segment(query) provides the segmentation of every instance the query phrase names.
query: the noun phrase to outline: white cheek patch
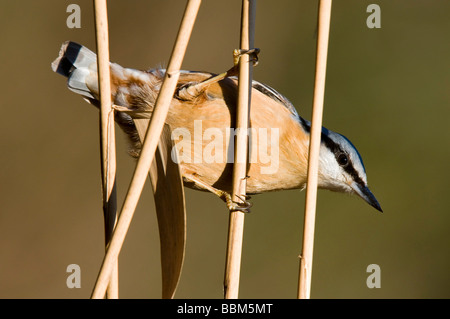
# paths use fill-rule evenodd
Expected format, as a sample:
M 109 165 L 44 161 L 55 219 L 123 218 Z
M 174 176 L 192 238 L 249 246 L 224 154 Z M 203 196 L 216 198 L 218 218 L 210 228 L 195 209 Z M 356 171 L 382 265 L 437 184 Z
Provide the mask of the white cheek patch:
M 321 145 L 320 151 L 319 164 L 319 187 L 328 189 L 333 190 L 338 190 L 343 182 L 345 182 L 343 172 L 341 167 L 337 163 L 334 155 L 325 145 Z

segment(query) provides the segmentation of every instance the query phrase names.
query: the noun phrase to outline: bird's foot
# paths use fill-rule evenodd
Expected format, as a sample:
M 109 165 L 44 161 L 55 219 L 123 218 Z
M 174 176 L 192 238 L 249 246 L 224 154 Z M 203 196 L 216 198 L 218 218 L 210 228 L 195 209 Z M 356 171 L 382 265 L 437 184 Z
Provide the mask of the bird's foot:
M 258 55 L 260 51 L 260 49 L 258 48 L 255 48 L 247 50 L 239 49 L 235 49 L 233 53 L 233 56 L 234 66 L 237 66 L 241 57 L 246 54 L 248 54 L 250 58 L 250 60 L 253 64 L 253 66 L 256 66 L 257 65 L 259 60 Z
M 222 194 L 218 196 L 223 200 L 224 200 L 230 212 L 235 211 L 239 211 L 245 213 L 250 213 L 250 208 L 251 208 L 253 204 L 246 199 L 250 199 L 250 196 L 244 195 L 236 195 L 236 196 L 240 201 L 241 202 L 233 201 L 231 194 L 221 191 Z

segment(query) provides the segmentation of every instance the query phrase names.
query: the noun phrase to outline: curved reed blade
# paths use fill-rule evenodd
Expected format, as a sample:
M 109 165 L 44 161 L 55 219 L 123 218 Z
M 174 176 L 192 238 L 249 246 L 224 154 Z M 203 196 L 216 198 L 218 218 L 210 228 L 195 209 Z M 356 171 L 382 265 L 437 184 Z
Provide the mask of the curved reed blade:
M 179 166 L 171 158 L 171 150 L 174 145 L 172 140 L 169 126 L 165 125 L 161 135 L 157 150 L 149 172 L 154 195 L 160 237 L 162 276 L 162 298 L 167 299 L 173 298 L 180 278 L 185 252 L 186 228 L 186 219 L 185 198 L 183 184 Z M 145 135 L 149 121 L 146 119 L 135 119 L 134 121 L 142 142 Z

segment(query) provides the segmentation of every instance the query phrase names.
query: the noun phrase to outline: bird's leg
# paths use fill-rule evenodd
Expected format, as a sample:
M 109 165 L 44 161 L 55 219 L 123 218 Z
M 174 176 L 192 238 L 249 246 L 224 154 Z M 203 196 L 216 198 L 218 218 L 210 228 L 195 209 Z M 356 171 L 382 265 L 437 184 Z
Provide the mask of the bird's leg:
M 231 194 L 227 192 L 217 189 L 206 183 L 200 180 L 196 177 L 190 174 L 183 173 L 183 178 L 189 182 L 191 182 L 195 184 L 199 187 L 209 191 L 217 196 L 223 200 L 226 204 L 229 211 L 240 211 L 245 213 L 249 213 L 253 203 L 248 202 L 246 199 L 250 199 L 250 196 L 244 195 L 246 196 L 235 195 L 242 201 L 240 202 L 233 201 Z
M 261 49 L 255 48 L 249 50 L 235 49 L 233 53 L 233 60 L 234 66 L 227 71 L 217 75 L 198 83 L 189 83 L 183 86 L 178 90 L 177 95 L 180 98 L 184 100 L 191 100 L 200 95 L 206 88 L 208 86 L 214 83 L 216 83 L 228 77 L 232 76 L 237 75 L 238 71 L 238 67 L 241 56 L 245 54 L 249 54 L 251 58 L 250 60 L 255 67 L 258 63 L 258 55 Z
M 198 83 L 194 82 L 188 83 L 180 88 L 176 93 L 178 98 L 183 99 L 181 100 L 189 101 L 194 99 L 198 96 L 205 90 L 207 86 L 220 81 L 229 76 L 232 76 L 228 73 L 233 70 L 233 68 L 228 71 L 220 74 Z

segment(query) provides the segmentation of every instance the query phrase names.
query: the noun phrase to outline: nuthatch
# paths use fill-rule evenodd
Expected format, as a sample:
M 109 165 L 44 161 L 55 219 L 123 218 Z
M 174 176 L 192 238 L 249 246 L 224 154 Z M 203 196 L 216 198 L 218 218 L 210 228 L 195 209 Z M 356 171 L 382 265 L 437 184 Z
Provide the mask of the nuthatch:
M 232 71 L 220 75 L 204 72 L 180 71 L 179 81 L 166 120 L 178 142 L 175 147 L 179 155 L 181 172 L 185 186 L 196 189 L 210 191 L 229 202 L 229 193 L 232 188 L 232 175 L 233 163 L 229 160 L 234 137 L 230 132 L 235 121 L 237 94 L 237 80 Z M 252 85 L 250 115 L 249 162 L 247 171 L 246 188 L 248 194 L 256 194 L 270 191 L 292 189 L 303 189 L 306 185 L 310 127 L 310 122 L 300 117 L 291 103 L 283 96 L 268 86 L 253 80 Z M 122 67 L 114 63 L 110 63 L 112 103 L 116 106 L 115 120 L 126 134 L 130 142 L 130 154 L 135 157 L 139 156 L 141 144 L 132 118 L 150 118 L 165 72 L 164 68 L 142 71 Z M 378 202 L 368 187 L 366 174 L 362 159 L 354 145 L 344 136 L 323 127 L 321 137 L 318 183 L 318 187 L 334 191 L 356 194 L 376 209 L 382 211 Z M 81 95 L 92 104 L 99 106 L 99 96 L 96 55 L 87 48 L 73 42 L 66 42 L 62 46 L 59 56 L 52 64 L 53 71 L 66 76 L 69 89 Z M 267 157 L 269 153 L 274 156 Z M 249 207 L 241 207 L 245 210 Z

